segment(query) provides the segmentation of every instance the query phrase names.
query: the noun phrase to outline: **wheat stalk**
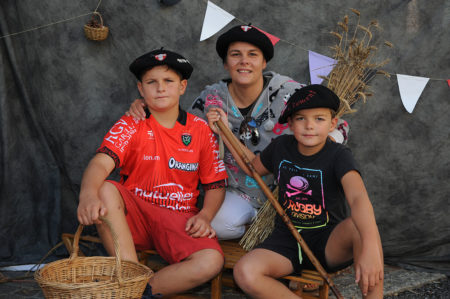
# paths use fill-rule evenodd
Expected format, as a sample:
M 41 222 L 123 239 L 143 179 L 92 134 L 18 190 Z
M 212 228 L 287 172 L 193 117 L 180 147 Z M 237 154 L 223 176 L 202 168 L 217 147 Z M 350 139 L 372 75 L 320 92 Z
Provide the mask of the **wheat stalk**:
M 382 75 L 389 77 L 388 73 L 378 69 L 388 63 L 388 58 L 378 63 L 375 58 L 379 48 L 373 44 L 374 34 L 374 29 L 380 30 L 378 21 L 373 20 L 366 26 L 360 25 L 360 19 L 361 13 L 355 9 L 350 9 L 357 17 L 353 32 L 349 32 L 349 16 L 344 16 L 343 20 L 337 23 L 338 30 L 332 31 L 331 34 L 338 39 L 337 43 L 330 48 L 334 53 L 334 58 L 337 62 L 330 74 L 326 77 L 320 77 L 326 80 L 326 85 L 337 94 L 341 101 L 337 116 L 339 117 L 345 114 L 355 112 L 355 110 L 351 108 L 354 103 L 361 99 L 365 102 L 368 97 L 373 95 L 368 84 L 369 80 L 376 75 Z M 384 45 L 388 47 L 393 47 L 392 43 L 385 41 Z

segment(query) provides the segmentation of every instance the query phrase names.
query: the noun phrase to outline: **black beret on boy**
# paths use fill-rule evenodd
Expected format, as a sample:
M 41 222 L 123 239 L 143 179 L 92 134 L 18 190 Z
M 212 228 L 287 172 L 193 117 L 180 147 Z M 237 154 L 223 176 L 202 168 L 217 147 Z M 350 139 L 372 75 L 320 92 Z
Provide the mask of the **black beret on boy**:
M 138 80 L 141 80 L 142 72 L 147 70 L 155 66 L 166 65 L 173 69 L 177 71 L 181 74 L 183 79 L 189 79 L 192 72 L 193 68 L 187 59 L 177 53 L 166 50 L 162 48 L 160 49 L 151 51 L 137 58 L 130 64 L 129 68 L 131 72 L 135 75 Z
M 229 45 L 233 42 L 239 41 L 248 43 L 252 44 L 256 46 L 262 51 L 266 61 L 267 62 L 273 57 L 274 53 L 274 48 L 272 43 L 270 39 L 262 32 L 256 28 L 252 26 L 248 25 L 240 25 L 234 27 L 230 29 L 219 37 L 216 44 L 216 50 L 219 56 L 225 61 Z
M 299 110 L 313 108 L 329 108 L 335 111 L 337 111 L 339 107 L 340 103 L 339 97 L 330 89 L 322 85 L 316 84 L 312 84 L 304 87 L 298 90 L 291 95 L 278 121 L 281 125 L 287 122 L 289 116 L 290 116 Z

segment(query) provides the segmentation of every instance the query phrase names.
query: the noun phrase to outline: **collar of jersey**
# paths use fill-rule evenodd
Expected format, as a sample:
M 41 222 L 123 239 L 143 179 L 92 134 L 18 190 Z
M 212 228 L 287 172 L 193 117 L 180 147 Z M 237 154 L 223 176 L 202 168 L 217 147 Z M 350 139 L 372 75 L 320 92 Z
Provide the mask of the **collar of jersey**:
M 185 126 L 186 124 L 187 119 L 187 115 L 186 111 L 184 111 L 180 106 L 179 109 L 179 114 L 177 120 L 181 125 Z M 149 110 L 147 109 L 145 109 L 146 115 L 147 120 L 149 118 L 151 114 Z

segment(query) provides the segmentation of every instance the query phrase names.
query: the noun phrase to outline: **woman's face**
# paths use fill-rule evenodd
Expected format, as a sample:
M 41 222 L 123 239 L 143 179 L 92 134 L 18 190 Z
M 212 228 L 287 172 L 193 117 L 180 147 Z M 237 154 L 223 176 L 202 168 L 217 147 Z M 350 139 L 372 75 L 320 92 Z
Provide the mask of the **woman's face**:
M 262 74 L 263 71 L 266 67 L 266 61 L 262 52 L 259 48 L 252 44 L 245 42 L 241 42 L 237 41 L 230 44 L 228 48 L 226 60 L 223 67 L 228 71 L 232 80 L 233 84 L 242 85 L 251 85 L 263 79 Z

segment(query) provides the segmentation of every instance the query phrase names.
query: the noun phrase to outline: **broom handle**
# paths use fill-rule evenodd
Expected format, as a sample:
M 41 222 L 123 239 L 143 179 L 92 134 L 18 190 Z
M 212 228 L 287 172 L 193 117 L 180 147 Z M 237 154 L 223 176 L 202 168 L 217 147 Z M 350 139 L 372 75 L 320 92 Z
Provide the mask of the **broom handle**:
M 343 299 L 342 296 L 328 274 L 314 255 L 305 242 L 298 231 L 295 228 L 292 222 L 276 199 L 274 197 L 272 193 L 255 169 L 246 154 L 241 148 L 238 140 L 230 130 L 223 122 L 221 119 L 215 123 L 223 133 L 234 149 L 238 153 L 240 157 L 251 171 L 254 178 L 272 205 L 288 227 L 291 232 L 316 269 L 330 287 L 335 296 L 339 299 Z

